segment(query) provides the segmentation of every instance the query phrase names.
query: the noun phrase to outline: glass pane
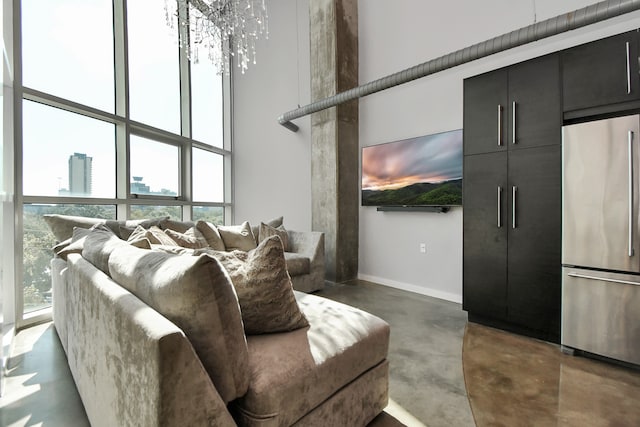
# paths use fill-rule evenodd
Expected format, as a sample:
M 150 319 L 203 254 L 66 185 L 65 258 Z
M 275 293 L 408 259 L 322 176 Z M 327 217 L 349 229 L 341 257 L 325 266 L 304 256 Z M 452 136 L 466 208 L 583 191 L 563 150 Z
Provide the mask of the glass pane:
M 177 40 L 172 34 L 176 29 L 172 30 L 167 24 L 164 7 L 164 2 L 156 0 L 136 0 L 127 2 L 128 11 L 130 102 L 130 113 L 132 120 L 137 121 L 178 134 L 180 134 L 180 99 L 179 50 Z
M 181 220 L 182 216 L 182 208 L 179 206 L 160 206 L 138 205 L 132 205 L 130 211 L 130 219 L 145 219 L 163 217 L 169 216 L 172 219 L 177 220 Z
M 213 65 L 207 58 L 203 58 L 197 63 L 191 62 L 191 91 L 192 113 L 192 135 L 193 139 L 209 144 L 216 147 L 223 148 L 223 109 L 222 76 L 218 75 L 216 69 Z
M 224 159 L 222 155 L 206 151 L 195 147 L 192 152 L 193 154 L 192 164 L 193 190 L 193 200 L 203 202 L 224 202 Z
M 111 124 L 73 113 L 25 100 L 23 104 L 23 191 L 24 195 L 39 196 L 85 197 L 115 198 L 116 167 L 115 162 L 115 126 Z
M 208 221 L 216 225 L 224 225 L 224 207 L 211 207 L 193 206 L 193 221 L 203 220 Z
M 114 112 L 114 67 L 113 16 L 111 0 L 64 0 L 48 1 L 22 0 L 22 9 L 23 85 L 48 93 L 109 112 Z
M 179 195 L 179 147 L 132 135 L 130 139 L 130 189 L 132 194 L 139 194 L 174 197 Z
M 115 219 L 117 209 L 112 205 L 41 205 L 25 204 L 23 214 L 24 233 L 23 238 L 23 282 L 24 314 L 51 306 L 52 301 L 50 267 L 50 261 L 53 256 L 52 248 L 56 242 L 55 238 L 43 218 L 43 214 L 59 214 L 91 217 L 109 219 Z

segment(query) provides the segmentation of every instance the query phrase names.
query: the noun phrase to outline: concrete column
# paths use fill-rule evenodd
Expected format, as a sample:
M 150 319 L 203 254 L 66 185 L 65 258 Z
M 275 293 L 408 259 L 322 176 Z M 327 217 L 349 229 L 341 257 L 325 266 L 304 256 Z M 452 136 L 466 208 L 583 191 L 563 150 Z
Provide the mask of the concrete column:
M 312 160 L 312 228 L 325 233 L 325 244 L 326 280 L 341 282 L 357 278 L 358 267 L 359 173 L 358 100 L 312 114 L 311 120 Z M 357 0 L 310 0 L 311 98 L 312 102 L 358 86 L 358 25 Z

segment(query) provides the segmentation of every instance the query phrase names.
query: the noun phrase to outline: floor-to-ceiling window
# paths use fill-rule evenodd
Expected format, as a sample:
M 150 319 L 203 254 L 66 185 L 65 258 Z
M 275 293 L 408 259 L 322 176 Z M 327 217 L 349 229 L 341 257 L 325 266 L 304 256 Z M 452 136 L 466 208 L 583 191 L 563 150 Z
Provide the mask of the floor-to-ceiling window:
M 15 51 L 21 54 L 16 59 L 14 112 L 16 116 L 15 154 L 16 202 L 15 229 L 16 283 L 23 324 L 37 319 L 51 303 L 49 267 L 54 239 L 42 217 L 48 213 L 89 216 L 112 219 L 169 216 L 175 219 L 205 219 L 219 224 L 230 216 L 230 142 L 224 127 L 229 112 L 228 79 L 221 77 L 207 60 L 192 64 L 179 46 L 174 28 L 168 27 L 164 0 L 14 0 L 21 28 L 15 30 Z

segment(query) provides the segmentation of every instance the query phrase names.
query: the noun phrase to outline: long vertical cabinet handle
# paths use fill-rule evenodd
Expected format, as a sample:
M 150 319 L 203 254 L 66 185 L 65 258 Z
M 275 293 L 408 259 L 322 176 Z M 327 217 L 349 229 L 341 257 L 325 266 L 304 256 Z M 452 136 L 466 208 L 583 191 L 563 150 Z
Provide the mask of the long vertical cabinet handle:
M 633 195 L 633 147 L 634 131 L 628 131 L 628 223 L 629 230 L 628 239 L 628 256 L 631 257 L 634 255 L 633 240 L 633 202 L 634 204 Z
M 517 188 L 518 187 L 514 186 L 512 188 L 512 228 L 515 229 L 516 227 L 516 212 L 517 206 L 516 202 Z
M 626 61 L 627 81 L 627 94 L 631 94 L 631 80 L 630 59 L 630 43 L 626 41 Z
M 516 145 L 516 122 L 517 118 L 516 107 L 517 106 L 516 101 L 513 101 L 512 106 L 512 143 Z
M 498 185 L 497 190 L 497 228 L 501 228 L 502 224 L 501 214 L 501 210 L 502 200 L 501 202 L 502 196 L 502 187 Z
M 498 104 L 497 109 L 497 146 L 502 146 L 502 105 Z

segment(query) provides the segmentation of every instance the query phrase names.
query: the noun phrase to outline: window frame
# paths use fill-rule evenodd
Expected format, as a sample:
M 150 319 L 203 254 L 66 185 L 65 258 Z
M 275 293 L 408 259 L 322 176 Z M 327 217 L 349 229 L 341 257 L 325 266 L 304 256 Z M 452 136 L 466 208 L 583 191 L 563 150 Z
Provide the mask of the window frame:
M 177 206 L 181 208 L 182 220 L 192 220 L 193 206 L 216 207 L 223 209 L 225 223 L 229 223 L 233 216 L 232 147 L 231 119 L 232 103 L 232 74 L 222 76 L 223 148 L 191 139 L 191 104 L 190 65 L 185 50 L 179 49 L 181 131 L 179 135 L 131 119 L 129 108 L 128 54 L 127 27 L 127 0 L 112 0 L 113 13 L 115 113 L 111 113 L 30 88 L 22 86 L 22 54 L 21 31 L 22 23 L 21 8 L 22 0 L 13 0 L 13 48 L 14 56 L 13 107 L 14 146 L 13 173 L 15 200 L 13 222 L 15 235 L 13 248 L 4 247 L 6 256 L 13 256 L 13 274 L 15 294 L 15 321 L 18 329 L 51 319 L 51 307 L 25 314 L 23 297 L 24 239 L 24 205 L 37 204 L 116 205 L 116 219 L 129 218 L 132 205 L 150 205 Z M 33 101 L 115 125 L 116 158 L 115 164 L 116 192 L 115 198 L 44 196 L 24 196 L 23 191 L 23 125 L 22 116 L 23 100 Z M 131 194 L 129 179 L 130 172 L 129 147 L 131 134 L 179 147 L 179 196 L 139 195 Z M 192 201 L 192 165 L 191 150 L 193 146 L 223 156 L 224 178 L 224 202 Z

